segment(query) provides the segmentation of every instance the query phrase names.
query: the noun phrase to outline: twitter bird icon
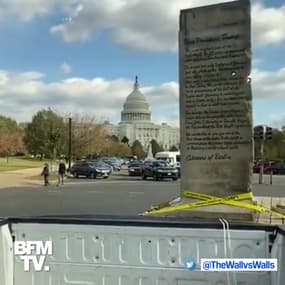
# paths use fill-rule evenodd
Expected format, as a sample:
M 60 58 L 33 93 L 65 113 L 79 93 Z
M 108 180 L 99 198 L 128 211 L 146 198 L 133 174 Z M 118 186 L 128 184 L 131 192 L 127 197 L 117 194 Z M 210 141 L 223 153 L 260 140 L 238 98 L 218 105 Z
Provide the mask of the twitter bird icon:
M 189 270 L 190 271 L 194 270 L 196 268 L 196 264 L 194 260 L 195 259 L 190 258 L 186 260 L 185 259 L 184 265 L 185 269 Z

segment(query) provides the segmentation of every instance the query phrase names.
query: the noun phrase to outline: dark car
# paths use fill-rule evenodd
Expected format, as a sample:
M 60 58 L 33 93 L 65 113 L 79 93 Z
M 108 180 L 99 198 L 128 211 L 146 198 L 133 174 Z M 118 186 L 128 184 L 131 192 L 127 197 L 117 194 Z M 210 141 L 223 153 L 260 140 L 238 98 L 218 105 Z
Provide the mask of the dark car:
M 272 167 L 272 173 L 275 174 L 279 175 L 283 174 L 284 176 L 285 172 L 285 162 L 281 162 L 274 164 Z
M 259 160 L 261 161 L 256 161 L 253 166 L 253 173 L 259 173 L 260 171 L 261 166 L 263 163 L 263 169 L 265 169 L 269 166 L 268 161 L 263 161 Z
M 182 176 L 181 175 L 180 171 L 181 167 L 180 169 L 180 164 L 176 166 L 176 168 L 178 171 L 178 177 Z
M 107 164 L 103 162 L 99 161 L 96 162 L 92 164 L 96 167 L 96 171 L 99 172 L 99 175 L 103 173 L 103 174 L 106 173 L 108 174 L 108 177 L 112 172 L 112 168 Z
M 113 167 L 109 164 L 105 163 L 103 160 L 97 159 L 99 160 L 92 160 L 90 161 L 94 164 L 99 164 L 100 166 L 105 168 L 109 170 L 109 174 L 111 174 L 113 170 Z
M 278 161 L 269 161 L 268 164 L 267 163 L 264 167 L 264 174 L 270 174 L 272 172 L 273 174 L 273 169 L 274 165 L 278 164 L 280 162 Z
M 98 177 L 108 178 L 110 173 L 110 169 L 102 165 L 91 162 L 86 161 L 82 161 L 80 162 L 76 162 L 71 168 L 70 172 L 73 176 L 77 178 L 80 176 L 84 176 L 88 178 L 92 178 L 94 179 Z
M 103 162 L 111 166 L 113 170 L 120 171 L 121 169 L 121 165 L 118 161 L 109 159 L 103 159 Z
M 259 173 L 260 171 L 261 166 L 263 163 L 263 173 L 266 174 L 270 174 L 273 169 L 274 165 L 278 163 L 280 161 L 276 161 L 272 160 L 273 161 L 261 161 L 255 162 L 254 166 L 253 167 L 253 173 Z
M 129 176 L 141 176 L 142 174 L 142 162 L 136 161 L 132 161 L 128 166 L 128 170 Z
M 148 177 L 152 177 L 156 180 L 160 180 L 165 178 L 169 178 L 173 180 L 177 180 L 178 178 L 178 170 L 174 167 L 170 166 L 167 162 L 161 161 L 154 161 L 150 162 L 146 162 L 143 167 L 142 170 L 142 179 L 147 179 Z

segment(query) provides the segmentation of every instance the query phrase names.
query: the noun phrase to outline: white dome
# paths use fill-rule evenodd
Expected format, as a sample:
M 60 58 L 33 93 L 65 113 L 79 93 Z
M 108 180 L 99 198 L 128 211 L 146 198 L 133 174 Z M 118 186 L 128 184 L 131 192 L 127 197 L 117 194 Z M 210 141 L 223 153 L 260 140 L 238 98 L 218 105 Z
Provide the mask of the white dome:
M 149 121 L 150 119 L 150 114 L 151 116 L 149 105 L 144 95 L 139 89 L 138 81 L 137 80 L 137 76 L 136 79 L 132 93 L 129 94 L 123 106 L 122 117 L 122 121 Z

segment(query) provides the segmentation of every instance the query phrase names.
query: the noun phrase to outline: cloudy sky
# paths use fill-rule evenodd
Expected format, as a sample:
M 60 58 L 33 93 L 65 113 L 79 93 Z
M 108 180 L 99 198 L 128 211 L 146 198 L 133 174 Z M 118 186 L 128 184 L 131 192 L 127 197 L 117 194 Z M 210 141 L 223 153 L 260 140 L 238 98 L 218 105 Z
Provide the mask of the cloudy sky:
M 141 87 L 151 105 L 153 121 L 178 125 L 178 67 L 177 38 L 179 10 L 224 1 L 208 0 L 0 0 L 0 113 L 21 121 L 30 120 L 35 112 L 41 108 L 50 107 L 65 115 L 71 112 L 89 113 L 100 119 L 108 119 L 115 123 L 119 122 L 121 109 L 127 95 L 131 92 L 135 76 L 138 75 Z M 278 127 L 285 123 L 285 7 L 284 0 L 253 0 L 252 5 L 252 25 L 253 67 L 252 71 L 254 124 L 263 123 Z

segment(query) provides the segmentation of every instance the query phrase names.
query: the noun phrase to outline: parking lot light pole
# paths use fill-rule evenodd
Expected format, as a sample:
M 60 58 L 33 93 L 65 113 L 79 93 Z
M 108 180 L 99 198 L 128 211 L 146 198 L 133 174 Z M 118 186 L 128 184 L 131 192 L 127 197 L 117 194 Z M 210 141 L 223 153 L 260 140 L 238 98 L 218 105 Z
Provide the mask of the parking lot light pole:
M 262 184 L 263 183 L 263 179 L 264 165 L 263 159 L 264 155 L 264 140 L 261 140 L 260 149 L 261 162 L 259 176 L 259 184 Z
M 68 152 L 68 171 L 70 171 L 71 165 L 72 148 L 72 119 L 71 114 L 68 119 L 69 133 L 69 137 Z
M 259 141 L 260 143 L 260 155 L 261 163 L 259 171 L 259 184 L 262 184 L 263 182 L 263 172 L 264 168 L 263 161 L 264 151 L 264 147 L 265 133 L 266 127 L 262 125 L 260 125 L 255 127 L 254 128 L 254 141 Z

